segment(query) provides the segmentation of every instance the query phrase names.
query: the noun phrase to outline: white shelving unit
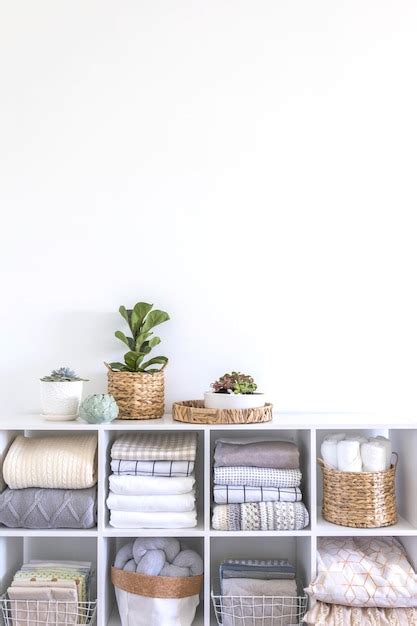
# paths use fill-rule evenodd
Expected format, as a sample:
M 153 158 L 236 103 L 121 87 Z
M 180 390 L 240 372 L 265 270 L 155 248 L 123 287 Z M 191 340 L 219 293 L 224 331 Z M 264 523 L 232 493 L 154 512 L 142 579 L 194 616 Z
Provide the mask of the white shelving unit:
M 39 415 L 3 419 L 0 429 L 0 473 L 3 458 L 15 436 L 20 433 L 30 436 L 48 435 L 58 431 L 69 434 L 75 431 L 95 431 L 98 437 L 98 524 L 96 529 L 82 531 L 72 530 L 33 530 L 0 528 L 0 592 L 6 589 L 14 573 L 24 560 L 31 558 L 57 558 L 88 559 L 94 562 L 97 574 L 96 583 L 98 602 L 97 626 L 121 626 L 110 578 L 110 570 L 117 549 L 130 538 L 141 536 L 173 536 L 182 537 L 205 558 L 205 579 L 201 602 L 194 626 L 214 626 L 216 622 L 211 605 L 211 588 L 216 589 L 219 563 L 225 558 L 286 557 L 296 564 L 301 583 L 305 586 L 315 573 L 317 537 L 324 536 L 380 535 L 398 536 L 406 548 L 413 564 L 417 567 L 417 424 L 415 418 L 398 421 L 395 417 L 358 414 L 280 413 L 270 423 L 239 426 L 203 426 L 173 422 L 169 414 L 159 420 L 119 420 L 107 425 L 93 426 L 75 422 L 48 422 Z M 198 454 L 196 468 L 198 488 L 198 524 L 196 528 L 179 530 L 119 530 L 109 526 L 105 503 L 108 487 L 109 453 L 113 440 L 124 431 L 198 430 Z M 293 440 L 300 447 L 303 478 L 303 498 L 309 511 L 311 522 L 308 528 L 295 532 L 268 531 L 264 532 L 221 532 L 211 529 L 211 509 L 212 505 L 211 464 L 215 439 L 226 434 L 246 438 L 252 436 L 254 430 L 268 438 Z M 316 461 L 323 437 L 329 432 L 345 430 L 368 434 L 382 434 L 390 437 L 399 456 L 397 479 L 397 495 L 400 518 L 396 525 L 386 528 L 370 530 L 345 528 L 328 523 L 321 517 L 321 473 Z

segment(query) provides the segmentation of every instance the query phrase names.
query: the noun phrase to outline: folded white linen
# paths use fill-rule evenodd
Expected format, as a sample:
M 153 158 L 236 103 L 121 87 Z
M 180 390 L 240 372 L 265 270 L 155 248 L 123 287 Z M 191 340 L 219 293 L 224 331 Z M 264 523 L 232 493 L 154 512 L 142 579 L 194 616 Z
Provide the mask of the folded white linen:
M 376 436 L 378 437 L 373 437 L 369 438 L 369 441 L 378 441 L 384 445 L 386 452 L 386 465 L 385 469 L 389 469 L 391 466 L 392 449 L 392 445 L 391 441 L 387 438 L 383 436 Z
M 138 512 L 181 512 L 192 511 L 195 506 L 195 492 L 192 491 L 186 494 L 151 496 L 142 496 L 122 495 L 110 493 L 107 499 L 107 507 L 111 510 Z
M 133 476 L 109 475 L 109 483 L 111 492 L 120 495 L 167 495 L 184 494 L 192 491 L 195 483 L 194 477 L 170 477 L 148 476 Z
M 366 442 L 361 444 L 361 454 L 364 472 L 376 472 L 385 471 L 387 462 L 386 459 L 386 446 L 381 442 L 377 440 Z
M 326 436 L 324 439 L 321 446 L 321 456 L 325 464 L 337 470 L 338 465 L 337 458 L 337 445 L 339 441 L 345 439 L 346 435 L 345 433 L 337 433 Z
M 197 522 L 197 517 L 196 508 L 192 511 L 179 513 L 180 512 L 165 513 L 167 512 L 153 512 L 149 513 L 139 512 L 128 512 L 112 510 L 110 514 L 110 525 L 116 528 L 169 528 L 173 529 L 184 528 L 191 528 L 196 526 Z
M 222 580 L 222 592 L 224 596 L 297 596 L 297 583 L 295 579 L 278 579 L 266 580 L 246 578 L 226 578 Z
M 339 471 L 354 472 L 362 472 L 362 461 L 359 441 L 355 440 L 342 440 L 337 443 L 337 467 Z

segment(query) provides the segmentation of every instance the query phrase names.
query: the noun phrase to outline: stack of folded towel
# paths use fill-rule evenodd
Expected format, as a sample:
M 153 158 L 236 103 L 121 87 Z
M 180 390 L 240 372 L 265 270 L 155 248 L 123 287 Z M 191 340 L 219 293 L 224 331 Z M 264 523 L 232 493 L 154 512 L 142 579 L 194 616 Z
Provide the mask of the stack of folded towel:
M 97 484 L 97 436 L 93 434 L 31 438 L 19 435 L 12 444 L 6 456 L 3 466 L 3 477 L 7 487 L 0 495 L 0 523 L 11 528 L 49 529 L 64 528 L 86 529 L 96 526 Z
M 345 433 L 335 433 L 325 437 L 321 446 L 321 456 L 326 465 L 332 468 L 340 471 L 355 472 L 380 472 L 391 468 L 392 446 L 390 440 L 383 436 L 371 437 L 367 438 L 360 435 L 347 437 Z
M 197 434 L 190 432 L 156 433 L 126 434 L 115 440 L 111 450 L 111 467 L 112 473 L 109 478 L 110 492 L 106 503 L 110 511 L 110 524 L 117 528 L 188 528 L 196 526 L 197 520 L 194 484 L 194 468 L 197 445 Z
M 303 503 L 300 487 L 302 475 L 299 466 L 299 451 L 294 443 L 282 441 L 242 440 L 221 439 L 216 442 L 214 457 L 214 491 L 213 528 L 221 531 L 258 530 L 301 530 L 309 524 L 309 515 Z
M 317 577 L 306 590 L 315 601 L 314 605 L 305 617 L 305 623 L 320 626 L 408 626 L 415 626 L 417 622 L 417 575 L 409 562 L 405 551 L 399 540 L 393 537 L 370 537 L 336 538 L 320 538 L 318 544 Z
M 299 606 L 297 599 L 298 594 L 295 576 L 295 568 L 286 560 L 229 560 L 222 563 L 220 567 L 221 613 L 223 626 L 234 626 L 238 623 L 243 623 L 247 626 L 254 626 L 261 623 L 270 626 L 288 626 L 298 622 Z
M 88 610 L 86 603 L 90 600 L 90 585 L 92 577 L 92 568 L 90 562 L 66 561 L 31 561 L 25 565 L 16 573 L 10 586 L 7 591 L 13 623 L 17 626 L 29 626 L 43 624 L 48 626 L 69 625 L 85 623 Z

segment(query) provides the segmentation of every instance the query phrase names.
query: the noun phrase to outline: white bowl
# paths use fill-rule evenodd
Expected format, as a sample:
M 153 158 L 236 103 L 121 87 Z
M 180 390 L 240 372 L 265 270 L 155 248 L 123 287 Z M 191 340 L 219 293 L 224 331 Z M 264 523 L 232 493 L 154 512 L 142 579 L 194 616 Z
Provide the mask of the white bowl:
M 265 404 L 265 394 L 261 393 L 247 394 L 236 394 L 209 392 L 205 392 L 204 397 L 204 404 L 205 408 L 218 409 L 247 409 L 263 407 Z

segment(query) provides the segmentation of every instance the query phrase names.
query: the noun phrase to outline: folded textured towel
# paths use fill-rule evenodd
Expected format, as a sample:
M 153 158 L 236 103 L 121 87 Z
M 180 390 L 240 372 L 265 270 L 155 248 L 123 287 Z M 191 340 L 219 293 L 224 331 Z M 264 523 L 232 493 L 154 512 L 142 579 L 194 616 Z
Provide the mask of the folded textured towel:
M 232 504 L 226 505 L 216 505 L 213 510 L 213 514 L 212 523 L 215 530 L 229 531 L 252 530 L 301 530 L 309 524 L 309 516 L 307 510 L 302 502 L 295 503 L 277 502 L 262 502 L 260 503 Z
M 154 476 L 179 477 L 189 476 L 193 475 L 195 465 L 193 461 L 139 461 L 117 460 L 115 459 L 111 461 L 111 469 L 114 474 L 119 475 Z
M 357 440 L 346 440 L 339 441 L 337 445 L 337 467 L 339 471 L 354 472 L 358 472 L 362 471 L 362 460 L 360 450 L 361 443 Z
M 324 439 L 321 446 L 321 455 L 324 462 L 332 468 L 337 469 L 338 465 L 337 456 L 337 446 L 338 442 L 342 440 L 346 437 L 345 433 L 337 433 L 326 436 Z
M 25 437 L 20 435 L 16 437 L 9 450 L 3 465 L 3 473 L 6 484 L 12 489 L 22 489 L 32 487 L 58 489 L 83 489 L 91 487 L 97 483 L 96 457 L 97 449 L 97 435 L 77 435 L 42 437 Z
M 148 433 L 127 433 L 118 438 L 114 443 L 111 450 L 111 458 L 121 460 L 157 460 L 194 461 L 196 456 L 197 442 L 197 433 L 193 432 L 174 432 L 166 433 L 150 432 Z
M 269 580 L 247 579 L 228 579 L 223 581 L 222 616 L 222 626 L 236 626 L 240 624 L 247 626 L 258 626 L 262 624 L 269 626 L 292 626 L 299 623 L 299 604 L 297 596 L 297 586 L 295 580 Z
M 243 441 L 239 443 L 229 443 L 219 440 L 216 444 L 214 456 L 214 467 L 235 466 L 265 467 L 279 469 L 295 469 L 299 468 L 299 452 L 297 447 L 293 442 L 279 441 L 266 441 L 247 443 Z
M 317 626 L 417 626 L 417 608 L 365 608 L 351 607 L 334 604 L 326 604 L 321 602 L 317 602 L 307 613 L 304 618 L 305 623 Z
M 111 492 L 120 495 L 148 495 L 152 496 L 161 495 L 172 495 L 189 493 L 193 489 L 195 482 L 194 477 L 176 477 L 142 476 L 127 476 L 109 475 L 109 483 Z
M 195 508 L 193 511 L 180 513 L 178 512 L 169 513 L 153 512 L 149 513 L 137 512 L 128 512 L 112 510 L 110 514 L 110 525 L 116 528 L 151 528 L 155 529 L 160 528 L 191 528 L 196 526 L 197 522 L 197 514 Z
M 192 511 L 195 506 L 195 493 L 192 491 L 185 494 L 152 496 L 143 496 L 121 495 L 110 493 L 107 499 L 107 507 L 111 510 L 138 512 L 181 512 Z
M 302 495 L 299 487 L 289 487 L 285 488 L 269 487 L 251 487 L 228 485 L 215 485 L 213 490 L 214 502 L 218 504 L 225 504 L 234 503 L 271 501 L 296 502 L 302 500 Z
M 67 490 L 63 489 L 39 489 L 35 488 L 19 489 L 7 489 L 0 494 L 0 523 L 10 528 L 26 528 L 30 529 L 57 528 L 70 528 L 85 529 L 96 526 L 97 492 L 96 486 L 88 489 Z
M 290 564 L 288 560 L 229 560 L 221 563 L 219 572 L 221 581 L 225 578 L 248 578 L 265 580 L 280 579 L 295 579 L 295 570 L 294 566 Z
M 302 475 L 300 469 L 277 469 L 258 467 L 245 467 L 247 466 L 235 467 L 214 467 L 214 482 L 218 485 L 240 486 L 263 487 L 299 487 L 301 482 Z

